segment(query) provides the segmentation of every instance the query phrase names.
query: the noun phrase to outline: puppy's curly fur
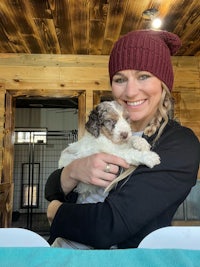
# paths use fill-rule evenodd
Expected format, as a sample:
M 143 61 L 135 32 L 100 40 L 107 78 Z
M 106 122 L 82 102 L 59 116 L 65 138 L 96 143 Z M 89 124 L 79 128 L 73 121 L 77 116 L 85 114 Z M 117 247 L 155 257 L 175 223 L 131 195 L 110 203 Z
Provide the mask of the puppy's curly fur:
M 134 167 L 118 177 L 109 187 L 106 191 L 109 191 L 116 182 L 126 177 L 137 166 L 141 164 L 145 165 L 151 168 L 160 163 L 160 157 L 154 152 L 150 151 L 150 145 L 144 138 L 137 136 L 133 136 L 127 111 L 115 101 L 104 101 L 98 105 L 91 113 L 85 127 L 86 130 L 84 136 L 78 141 L 69 145 L 67 148 L 62 151 L 59 161 L 59 168 L 66 166 L 75 159 L 84 157 L 101 152 L 109 153 L 125 159 L 125 160 Z M 93 201 L 91 196 L 100 195 L 97 200 L 102 202 L 107 195 L 102 188 L 92 185 L 85 184 L 80 182 L 75 190 L 79 193 L 78 203 L 84 203 Z

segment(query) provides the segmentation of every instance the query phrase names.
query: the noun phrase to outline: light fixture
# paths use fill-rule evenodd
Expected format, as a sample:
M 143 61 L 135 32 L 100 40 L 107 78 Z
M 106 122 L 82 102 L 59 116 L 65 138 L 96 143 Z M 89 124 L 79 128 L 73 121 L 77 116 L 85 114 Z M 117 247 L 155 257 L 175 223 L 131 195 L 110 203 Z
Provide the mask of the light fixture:
M 152 21 L 151 26 L 152 24 L 152 28 L 157 29 L 159 29 L 161 27 L 162 23 L 161 19 L 159 18 L 154 18 Z
M 155 29 L 159 29 L 161 27 L 162 23 L 162 21 L 157 17 L 159 13 L 157 9 L 155 8 L 151 8 L 146 10 L 142 13 L 142 17 L 146 20 L 152 21 L 151 22 L 151 27 Z

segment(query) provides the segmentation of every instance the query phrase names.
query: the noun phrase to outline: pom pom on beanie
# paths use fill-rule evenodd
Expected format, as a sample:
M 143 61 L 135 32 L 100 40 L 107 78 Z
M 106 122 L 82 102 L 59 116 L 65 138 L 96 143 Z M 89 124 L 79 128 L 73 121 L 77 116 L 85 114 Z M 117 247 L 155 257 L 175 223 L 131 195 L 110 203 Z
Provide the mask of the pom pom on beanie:
M 118 71 L 123 70 L 132 69 L 142 71 L 147 71 L 151 73 L 163 82 L 164 82 L 171 92 L 173 86 L 174 78 L 173 69 L 171 61 L 171 56 L 177 52 L 181 45 L 181 41 L 177 35 L 166 31 L 146 30 L 139 30 L 130 32 L 119 39 L 115 44 L 111 52 L 109 62 L 109 68 L 110 82 L 112 82 L 112 78 Z

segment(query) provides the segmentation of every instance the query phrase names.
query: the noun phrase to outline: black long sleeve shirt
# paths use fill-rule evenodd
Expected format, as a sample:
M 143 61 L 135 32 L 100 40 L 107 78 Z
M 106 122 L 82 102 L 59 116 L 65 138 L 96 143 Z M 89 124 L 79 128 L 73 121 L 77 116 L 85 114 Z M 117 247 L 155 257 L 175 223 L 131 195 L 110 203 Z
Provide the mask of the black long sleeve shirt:
M 105 249 L 117 244 L 119 248 L 135 248 L 145 236 L 156 229 L 170 225 L 175 212 L 179 206 L 185 199 L 196 182 L 200 159 L 200 147 L 199 140 L 190 129 L 184 127 L 171 120 L 166 127 L 163 133 L 153 150 L 158 153 L 161 159 L 161 163 L 153 168 L 149 168 L 145 166 L 140 166 L 126 179 L 122 181 L 117 185 L 116 189 L 111 191 L 103 203 L 87 204 L 78 204 L 74 203 L 76 198 L 72 192 L 67 196 L 64 195 L 60 186 L 60 178 L 61 170 L 57 170 L 50 175 L 46 184 L 45 192 L 46 198 L 50 201 L 54 199 L 58 199 L 65 202 L 58 210 L 50 229 L 52 240 L 57 237 L 61 237 L 88 245 L 98 249 Z M 151 143 L 151 138 L 147 140 Z

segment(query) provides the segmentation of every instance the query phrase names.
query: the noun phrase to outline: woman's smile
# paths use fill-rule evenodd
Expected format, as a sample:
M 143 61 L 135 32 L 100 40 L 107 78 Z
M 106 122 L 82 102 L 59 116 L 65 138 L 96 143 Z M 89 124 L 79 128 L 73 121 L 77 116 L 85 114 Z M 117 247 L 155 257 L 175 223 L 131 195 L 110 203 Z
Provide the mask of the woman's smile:
M 135 107 L 139 107 L 147 100 L 143 99 L 145 100 L 131 101 L 126 101 L 126 105 L 128 106 Z

